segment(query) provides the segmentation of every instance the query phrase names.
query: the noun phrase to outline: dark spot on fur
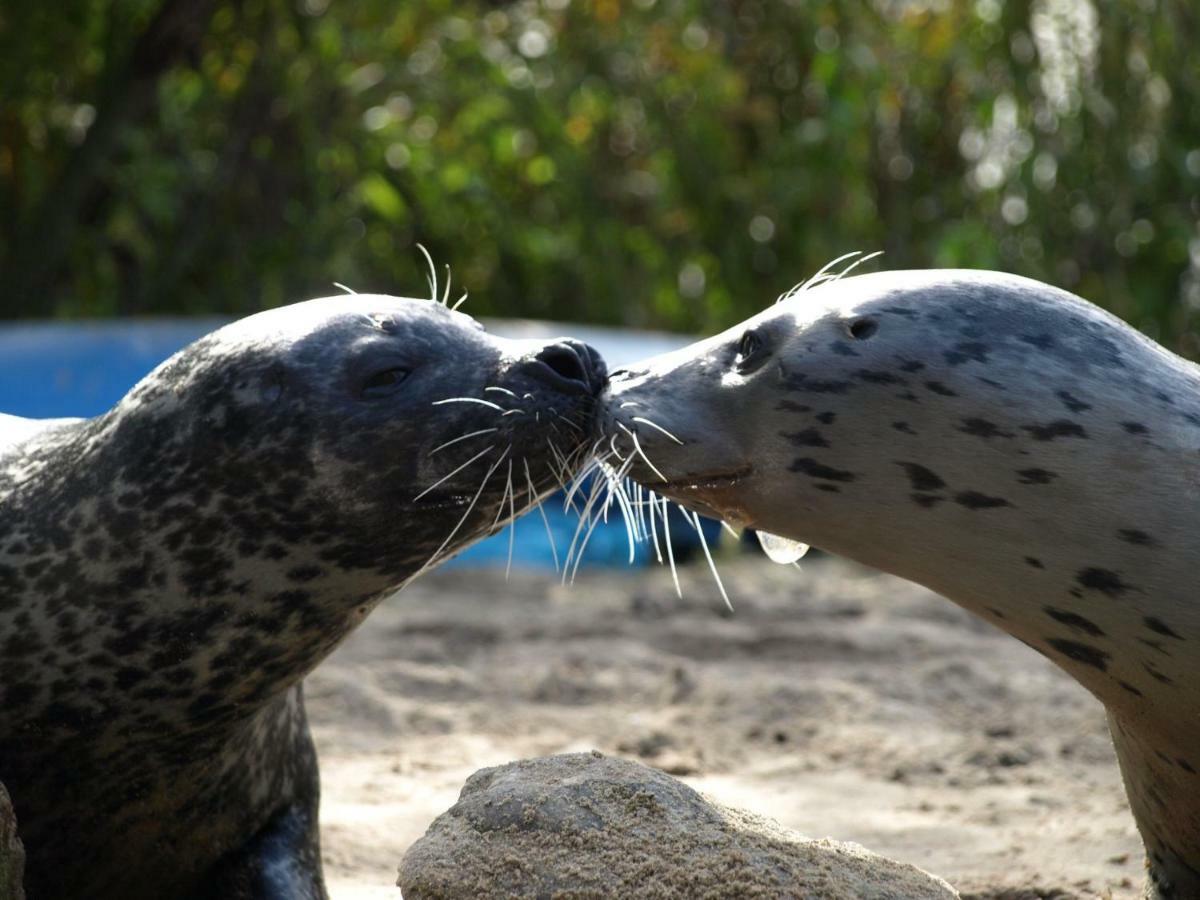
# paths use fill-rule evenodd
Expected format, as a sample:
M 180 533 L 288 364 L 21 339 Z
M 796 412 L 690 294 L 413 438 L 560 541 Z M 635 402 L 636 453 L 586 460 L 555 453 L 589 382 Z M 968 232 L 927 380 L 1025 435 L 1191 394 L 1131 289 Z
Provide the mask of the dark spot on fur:
M 841 482 L 854 482 L 857 477 L 855 473 L 825 465 L 813 458 L 796 458 L 789 467 L 789 471 L 800 472 L 813 478 Z
M 1131 586 L 1125 583 L 1117 572 L 1097 567 L 1087 567 L 1078 573 L 1076 580 L 1083 588 L 1100 592 L 1110 597 L 1117 597 L 1130 590 Z
M 994 607 L 986 607 L 987 611 L 996 617 L 1001 619 L 1005 619 L 1008 617 L 1002 611 Z
M 811 378 L 804 373 L 789 374 L 785 375 L 785 382 L 783 386 L 785 390 L 821 394 L 842 395 L 852 388 L 852 383 L 844 380 L 827 380 Z
M 804 413 L 811 412 L 812 408 L 807 405 L 797 403 L 787 399 L 783 399 L 778 403 L 776 408 L 783 411 L 798 413 Z
M 1135 696 L 1139 697 L 1143 696 L 1142 692 L 1132 685 L 1125 681 L 1119 679 L 1118 683 L 1120 687 Z
M 1171 654 L 1166 649 L 1160 641 L 1139 636 L 1138 641 L 1161 654 L 1169 657 Z
M 988 363 L 988 353 L 990 349 L 986 344 L 976 341 L 969 341 L 956 344 L 953 350 L 944 352 L 943 356 L 947 364 L 951 366 L 958 366 L 970 361 Z
M 835 340 L 830 343 L 829 347 L 830 351 L 837 355 L 851 357 L 855 357 L 859 355 L 848 343 L 842 340 Z
M 923 508 L 931 508 L 944 501 L 944 497 L 928 494 L 914 493 L 910 495 L 915 503 Z
M 828 442 L 818 430 L 814 428 L 809 428 L 794 433 L 780 432 L 781 436 L 787 438 L 794 446 L 801 447 L 814 447 L 825 448 L 830 446 Z
M 963 419 L 963 425 L 957 429 L 966 434 L 986 439 L 997 437 L 1002 438 L 1010 438 L 1014 436 L 1012 432 L 1006 431 L 990 421 L 974 417 Z
M 908 373 L 914 373 L 922 370 L 926 367 L 924 363 L 917 360 L 905 360 L 900 366 L 901 371 Z
M 1044 569 L 1044 564 L 1038 558 L 1030 556 L 1025 556 L 1024 560 L 1026 564 L 1034 568 L 1040 569 Z
M 1043 351 L 1052 349 L 1056 345 L 1056 341 L 1053 335 L 1046 333 L 1022 335 L 1018 339 Z
M 936 381 L 927 381 L 925 384 L 926 388 L 933 392 L 942 396 L 952 397 L 959 396 L 956 392 L 948 388 L 940 382 Z
M 1143 669 L 1157 681 L 1163 684 L 1174 685 L 1174 680 L 1157 669 L 1150 663 L 1143 663 Z
M 905 380 L 889 372 L 883 371 L 861 369 L 855 372 L 855 377 L 865 382 L 873 384 L 901 384 L 906 383 Z
M 989 496 L 977 491 L 965 491 L 955 495 L 955 502 L 964 507 L 973 510 L 1006 507 L 1012 506 L 1005 498 Z
M 896 465 L 904 469 L 909 479 L 913 490 L 925 492 L 938 490 L 943 488 L 947 485 L 938 475 L 926 467 L 919 464 L 910 462 L 896 461 Z
M 1120 539 L 1131 544 L 1141 546 L 1157 546 L 1157 541 L 1151 536 L 1145 532 L 1137 529 L 1120 529 L 1117 533 Z
M 1087 438 L 1088 434 L 1083 427 L 1076 423 L 1064 420 L 1058 420 L 1051 423 L 1020 426 L 1026 431 L 1037 441 L 1051 441 L 1061 437 Z
M 1056 395 L 1070 412 L 1077 413 L 1092 409 L 1091 405 L 1076 398 L 1070 392 L 1063 390 L 1059 390 Z
M 1121 425 L 1127 433 L 1134 434 L 1145 434 L 1149 433 L 1149 429 L 1144 424 L 1133 422 L 1122 422 Z
M 1055 473 L 1044 469 L 1036 468 L 1028 468 L 1030 469 L 1018 470 L 1016 474 L 1019 476 L 1020 483 L 1028 485 L 1040 485 L 1047 484 L 1059 476 Z
M 1076 631 L 1081 632 L 1093 637 L 1105 637 L 1105 632 L 1090 620 L 1076 613 L 1066 610 L 1045 606 L 1042 610 L 1050 617 Z
M 832 411 L 827 411 L 819 414 L 815 417 L 818 422 L 827 425 L 831 424 L 835 421 L 837 414 Z
M 916 435 L 916 433 L 907 422 L 902 421 L 892 422 L 892 427 L 899 432 L 911 435 Z
M 313 565 L 307 565 L 294 568 L 286 572 L 289 580 L 300 582 L 308 582 L 318 577 L 323 574 L 324 570 L 317 566 Z
M 822 491 L 830 493 L 841 493 L 840 489 L 837 485 L 821 483 L 814 486 L 815 488 Z
M 1158 634 L 1182 641 L 1186 639 L 1177 633 L 1166 623 L 1155 617 L 1146 616 L 1143 620 L 1146 627 Z
M 1110 654 L 1093 646 L 1070 640 L 1055 638 L 1045 638 L 1048 645 L 1072 661 L 1093 667 L 1103 672 L 1107 670 L 1107 666 Z

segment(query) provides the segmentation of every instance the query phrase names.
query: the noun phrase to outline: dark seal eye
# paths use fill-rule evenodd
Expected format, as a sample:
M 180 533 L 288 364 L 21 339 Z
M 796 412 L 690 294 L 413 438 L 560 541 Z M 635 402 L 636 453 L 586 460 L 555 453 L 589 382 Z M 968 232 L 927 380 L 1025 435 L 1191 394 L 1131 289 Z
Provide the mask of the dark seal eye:
M 765 358 L 765 343 L 761 335 L 756 330 L 748 330 L 742 336 L 738 344 L 738 352 L 736 364 L 743 373 L 755 367 Z
M 878 330 L 878 324 L 874 319 L 868 318 L 860 318 L 849 323 L 848 330 L 851 337 L 857 340 L 864 340 L 872 336 Z
M 360 394 L 363 399 L 378 399 L 392 395 L 399 387 L 409 374 L 409 370 L 402 368 L 393 368 L 376 373 L 365 381 Z

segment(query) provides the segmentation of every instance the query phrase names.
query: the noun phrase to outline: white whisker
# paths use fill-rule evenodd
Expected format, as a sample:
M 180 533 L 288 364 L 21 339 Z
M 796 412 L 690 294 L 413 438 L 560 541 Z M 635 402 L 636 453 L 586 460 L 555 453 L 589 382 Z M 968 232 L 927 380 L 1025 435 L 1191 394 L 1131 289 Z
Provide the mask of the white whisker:
M 431 450 L 428 455 L 430 457 L 436 453 L 454 444 L 467 439 L 489 433 L 497 432 L 499 428 L 487 428 L 465 434 L 448 441 Z
M 638 416 L 633 416 L 630 421 L 642 423 L 659 431 L 679 445 L 683 445 L 684 442 L 661 426 L 654 422 L 644 417 Z
M 496 445 L 489 445 L 489 446 L 446 475 L 414 497 L 412 502 L 416 502 L 424 496 L 480 458 L 493 450 Z
M 426 276 L 430 291 L 430 300 L 437 303 L 437 274 L 435 265 L 430 254 L 423 244 L 417 242 L 416 246 L 425 257 L 428 267 L 428 272 Z
M 669 480 L 653 463 L 649 458 L 640 444 L 635 432 L 621 423 L 618 423 L 619 427 L 623 429 L 631 438 L 633 442 L 635 450 L 642 458 L 653 472 L 666 484 Z
M 351 288 L 341 283 L 335 282 L 334 281 L 333 286 L 341 290 L 345 293 L 351 295 L 356 295 L 359 293 Z
M 657 562 L 661 565 L 663 561 L 661 550 L 659 543 L 656 525 L 657 511 L 656 494 L 652 491 L 646 488 L 648 495 L 651 538 L 653 544 Z
M 515 492 L 512 481 L 512 462 L 510 459 L 509 463 L 508 480 L 509 508 L 510 512 L 509 531 L 509 539 L 508 556 L 505 573 L 505 580 L 508 581 L 512 563 L 515 539 L 515 525 L 516 521 L 515 502 Z
M 501 456 L 489 469 L 463 515 L 443 542 L 417 574 L 418 575 L 430 567 L 450 542 L 469 516 L 477 503 L 491 476 L 497 469 L 505 457 Z
M 856 268 L 866 262 L 883 255 L 884 251 L 876 251 L 860 257 L 859 259 L 855 260 L 835 275 L 831 280 L 836 281 L 846 277 Z
M 559 563 L 554 536 L 544 509 L 544 500 L 538 500 L 535 487 L 530 472 L 527 459 L 523 458 L 523 462 L 529 491 L 530 504 L 535 504 L 543 522 L 549 540 L 556 574 L 559 570 Z
M 503 412 L 504 408 L 490 401 L 477 398 L 461 397 L 449 398 L 432 402 L 434 406 L 452 403 L 472 403 L 486 406 L 499 411 Z
M 691 520 L 696 531 L 714 579 L 728 609 L 732 612 L 733 608 L 717 570 L 701 525 L 700 518 L 697 513 L 691 512 Z M 687 518 L 689 511 L 683 507 L 678 506 Z
M 670 534 L 669 515 L 669 509 L 668 502 L 666 497 L 661 497 L 661 503 L 662 519 L 664 527 L 664 543 L 666 547 L 669 564 L 677 596 L 682 599 L 682 593 L 672 547 Z
M 484 393 L 491 391 L 503 393 L 516 399 L 518 394 L 506 388 L 498 386 L 489 386 L 484 389 Z
M 451 311 L 457 311 L 468 298 L 468 292 L 464 291 L 460 297 L 451 308 Z

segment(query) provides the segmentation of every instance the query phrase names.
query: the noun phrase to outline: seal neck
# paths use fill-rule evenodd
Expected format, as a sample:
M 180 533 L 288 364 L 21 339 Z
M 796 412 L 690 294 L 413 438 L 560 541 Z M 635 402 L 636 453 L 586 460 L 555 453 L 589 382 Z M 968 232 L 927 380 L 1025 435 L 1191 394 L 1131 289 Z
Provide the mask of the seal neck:
M 1110 711 L 1108 715 L 1110 728 L 1132 812 L 1146 849 L 1147 859 L 1147 878 L 1143 895 L 1146 900 L 1178 900 L 1200 896 L 1200 872 L 1185 860 L 1200 858 L 1200 822 L 1194 814 L 1195 799 L 1200 779 L 1200 772 L 1189 760 L 1190 748 L 1177 748 L 1158 734 L 1148 738 L 1144 726 L 1134 727 Z

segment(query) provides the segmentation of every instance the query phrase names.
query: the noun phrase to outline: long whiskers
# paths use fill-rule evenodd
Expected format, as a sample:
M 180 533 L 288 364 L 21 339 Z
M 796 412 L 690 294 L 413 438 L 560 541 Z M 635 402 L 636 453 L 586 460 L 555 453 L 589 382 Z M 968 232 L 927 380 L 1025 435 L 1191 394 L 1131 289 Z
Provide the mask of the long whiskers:
M 461 441 L 474 437 L 499 431 L 499 428 L 482 429 L 465 434 L 450 440 L 436 447 L 429 452 L 428 456 L 432 456 L 436 453 Z
M 493 402 L 478 398 L 466 397 L 455 397 L 431 402 L 435 406 L 453 403 L 469 403 L 482 405 L 504 413 L 507 412 L 504 408 Z
M 446 475 L 435 482 L 413 498 L 414 503 L 448 480 L 471 464 L 485 455 L 495 449 L 495 445 L 490 445 L 478 453 Z
M 657 430 L 679 445 L 684 445 L 683 441 L 656 423 L 644 417 L 639 416 L 635 416 L 630 418 L 632 421 L 644 424 Z

